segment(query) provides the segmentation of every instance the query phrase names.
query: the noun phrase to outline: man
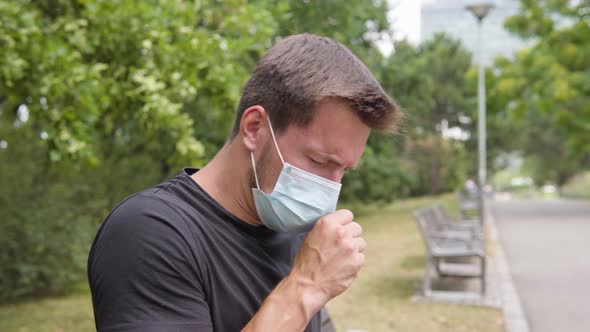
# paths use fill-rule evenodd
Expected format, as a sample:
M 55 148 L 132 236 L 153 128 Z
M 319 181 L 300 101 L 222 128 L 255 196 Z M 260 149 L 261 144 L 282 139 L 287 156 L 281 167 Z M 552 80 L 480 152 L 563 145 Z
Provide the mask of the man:
M 330 300 L 345 291 L 352 283 L 364 262 L 365 241 L 361 237 L 361 227 L 353 221 L 353 214 L 347 210 L 334 211 L 345 171 L 356 166 L 371 130 L 392 131 L 399 117 L 399 110 L 362 62 L 344 46 L 328 38 L 307 34 L 286 37 L 271 48 L 259 63 L 244 89 L 231 136 L 212 161 L 200 170 L 186 168 L 177 176 L 126 199 L 112 211 L 99 231 L 90 252 L 88 270 L 97 329 L 101 331 L 299 331 L 320 331 L 319 310 Z

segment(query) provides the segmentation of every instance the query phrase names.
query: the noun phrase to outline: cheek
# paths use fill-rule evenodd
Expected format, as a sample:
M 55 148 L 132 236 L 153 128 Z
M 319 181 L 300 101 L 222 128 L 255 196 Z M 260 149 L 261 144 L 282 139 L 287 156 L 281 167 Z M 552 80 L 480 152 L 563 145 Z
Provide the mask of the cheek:
M 260 159 L 256 164 L 256 169 L 261 188 L 265 193 L 271 193 L 273 190 L 282 168 L 282 165 L 278 157 L 275 158 L 271 155 L 273 151 L 266 150 L 266 152 L 262 155 Z
M 340 183 L 345 174 L 345 173 L 344 169 L 340 168 L 338 170 L 333 173 L 333 178 L 329 178 L 333 181 L 338 182 Z
M 335 182 L 340 182 L 344 174 L 344 169 L 341 167 L 333 165 L 316 165 L 316 170 L 312 171 L 313 173 L 318 175 Z

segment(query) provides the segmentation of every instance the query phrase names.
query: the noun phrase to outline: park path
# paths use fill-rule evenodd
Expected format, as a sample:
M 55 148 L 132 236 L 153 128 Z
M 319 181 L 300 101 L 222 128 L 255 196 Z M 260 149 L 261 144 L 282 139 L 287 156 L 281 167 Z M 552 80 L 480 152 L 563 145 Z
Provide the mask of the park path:
M 590 201 L 561 200 L 512 200 L 491 202 L 491 210 L 497 226 L 500 242 L 504 250 L 516 289 L 520 297 L 531 332 L 578 331 L 590 331 Z

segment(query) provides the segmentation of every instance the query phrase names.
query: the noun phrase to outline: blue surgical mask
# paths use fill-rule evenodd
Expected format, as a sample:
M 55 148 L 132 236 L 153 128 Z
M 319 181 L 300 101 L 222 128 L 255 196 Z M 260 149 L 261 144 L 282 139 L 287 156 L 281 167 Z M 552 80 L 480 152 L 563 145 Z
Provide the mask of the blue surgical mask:
M 278 146 L 270 120 L 268 120 L 273 141 L 283 165 L 281 172 L 272 192 L 268 195 L 260 189 L 254 157 L 251 151 L 251 159 L 257 187 L 252 189 L 255 204 L 258 215 L 266 227 L 278 232 L 300 232 L 309 231 L 318 219 L 330 213 L 335 211 L 342 183 L 335 182 L 296 167 L 285 162 Z

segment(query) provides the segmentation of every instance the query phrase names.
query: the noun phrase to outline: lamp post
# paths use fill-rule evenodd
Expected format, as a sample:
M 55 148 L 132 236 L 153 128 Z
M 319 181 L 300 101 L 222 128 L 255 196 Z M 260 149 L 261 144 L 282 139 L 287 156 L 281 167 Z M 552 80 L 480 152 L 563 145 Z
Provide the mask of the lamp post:
M 478 165 L 479 185 L 481 193 L 483 194 L 483 189 L 486 183 L 486 127 L 485 82 L 485 75 L 483 59 L 482 38 L 482 26 L 483 20 L 494 6 L 488 3 L 481 3 L 468 6 L 465 8 L 469 11 L 477 18 L 478 22 L 478 106 L 478 151 L 479 161 Z

